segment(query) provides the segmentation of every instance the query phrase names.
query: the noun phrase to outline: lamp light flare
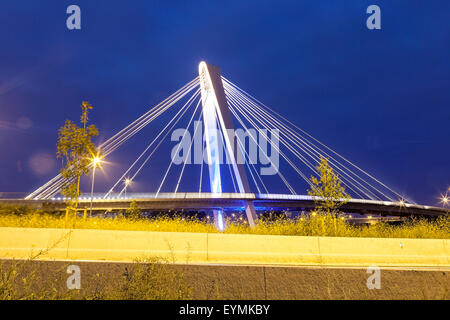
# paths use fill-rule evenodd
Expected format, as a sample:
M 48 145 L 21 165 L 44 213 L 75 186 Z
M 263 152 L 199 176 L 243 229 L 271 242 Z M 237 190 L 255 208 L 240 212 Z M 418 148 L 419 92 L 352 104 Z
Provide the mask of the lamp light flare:
M 441 202 L 445 205 L 447 205 L 449 201 L 449 200 L 448 196 L 442 196 Z
M 94 198 L 93 195 L 94 189 L 94 185 L 96 169 L 101 162 L 102 162 L 102 158 L 98 155 L 97 155 L 93 157 L 91 161 L 93 168 L 92 180 L 91 187 L 91 191 L 90 212 L 90 216 L 92 216 L 93 206 L 93 202 Z
M 100 157 L 98 156 L 96 156 L 92 158 L 92 162 L 93 166 L 97 167 L 102 161 Z
M 125 185 L 127 186 L 131 184 L 131 179 L 127 178 L 124 180 Z

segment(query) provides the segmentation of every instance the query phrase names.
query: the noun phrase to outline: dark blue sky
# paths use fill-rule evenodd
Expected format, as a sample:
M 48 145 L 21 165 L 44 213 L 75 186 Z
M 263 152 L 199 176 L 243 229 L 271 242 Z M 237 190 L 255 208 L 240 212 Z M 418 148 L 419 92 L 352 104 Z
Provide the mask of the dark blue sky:
M 0 2 L 0 191 L 30 191 L 57 173 L 59 166 L 54 158 L 57 130 L 67 118 L 78 120 L 80 101 L 88 100 L 95 106 L 91 119 L 99 128 L 104 140 L 197 75 L 197 65 L 202 59 L 220 66 L 225 76 L 390 186 L 418 202 L 437 205 L 437 198 L 450 184 L 450 1 L 353 1 L 176 1 L 106 1 L 92 0 L 52 1 L 19 0 Z M 71 4 L 80 5 L 82 12 L 82 30 L 69 32 L 66 27 L 66 7 Z M 382 30 L 369 31 L 365 25 L 367 5 L 376 4 L 381 7 Z M 154 171 L 166 170 L 155 163 Z M 132 159 L 143 147 L 136 147 Z M 144 176 L 141 183 L 152 179 Z

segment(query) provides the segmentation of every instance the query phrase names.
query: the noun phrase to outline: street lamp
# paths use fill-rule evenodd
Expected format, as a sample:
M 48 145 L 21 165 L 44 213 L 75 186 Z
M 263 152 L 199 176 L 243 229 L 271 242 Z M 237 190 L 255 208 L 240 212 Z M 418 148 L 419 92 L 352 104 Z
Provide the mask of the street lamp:
M 441 198 L 440 201 L 443 207 L 446 209 L 450 202 L 449 194 L 448 193 L 450 190 L 450 186 L 449 188 L 445 194 L 441 194 Z M 447 212 L 448 214 L 448 209 Z
M 95 168 L 98 164 L 102 163 L 101 162 L 101 158 L 99 156 L 95 156 L 92 160 L 92 163 Z
M 93 202 L 93 197 L 94 185 L 96 168 L 101 164 L 102 160 L 102 158 L 101 157 L 97 155 L 98 156 L 94 156 L 91 161 L 91 165 L 93 166 L 93 170 L 91 186 L 91 192 L 90 211 L 90 216 L 92 216 Z

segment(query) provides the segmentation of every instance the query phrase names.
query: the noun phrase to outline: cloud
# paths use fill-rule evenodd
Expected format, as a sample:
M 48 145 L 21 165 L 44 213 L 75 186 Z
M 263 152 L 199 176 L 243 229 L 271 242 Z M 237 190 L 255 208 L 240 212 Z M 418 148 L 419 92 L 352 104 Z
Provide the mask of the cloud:
M 51 172 L 55 172 L 56 162 L 53 155 L 50 154 L 45 152 L 39 152 L 31 157 L 29 163 L 29 165 L 33 173 L 38 176 L 46 175 L 50 173 Z

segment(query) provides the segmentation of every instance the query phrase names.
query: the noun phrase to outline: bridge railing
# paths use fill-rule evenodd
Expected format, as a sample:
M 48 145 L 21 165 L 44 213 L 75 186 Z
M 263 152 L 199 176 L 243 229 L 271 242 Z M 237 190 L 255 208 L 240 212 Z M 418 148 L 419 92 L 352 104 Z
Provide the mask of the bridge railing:
M 104 199 L 105 194 L 95 193 L 92 198 L 95 202 L 107 202 L 113 200 L 123 200 L 144 199 L 148 200 L 155 199 L 155 200 L 162 199 L 240 199 L 253 200 L 258 197 L 253 193 L 205 193 L 207 192 L 200 193 L 196 192 L 186 193 L 179 192 L 177 193 L 134 193 L 126 195 L 122 195 L 119 197 L 118 195 L 112 194 L 105 198 Z M 80 202 L 91 202 L 91 195 L 85 195 L 80 198 Z M 57 197 L 52 199 L 59 201 L 66 199 L 62 197 Z
M 120 196 L 112 194 L 106 198 L 104 193 L 95 193 L 93 196 L 93 202 L 106 202 L 139 200 L 152 201 L 176 199 L 182 200 L 197 199 L 237 199 L 250 201 L 255 200 L 292 201 L 311 201 L 315 200 L 311 196 L 307 195 L 277 194 L 234 193 L 214 193 L 204 192 L 200 193 L 196 192 L 179 192 L 177 193 L 132 193 Z M 360 199 L 351 198 L 348 202 L 348 204 L 364 204 L 388 207 L 411 208 L 425 210 L 433 210 L 446 211 L 446 209 L 432 206 L 421 205 L 397 202 Z M 91 201 L 90 195 L 86 194 L 80 198 L 80 203 L 87 203 Z M 66 198 L 60 197 L 51 199 L 57 201 L 64 201 Z

